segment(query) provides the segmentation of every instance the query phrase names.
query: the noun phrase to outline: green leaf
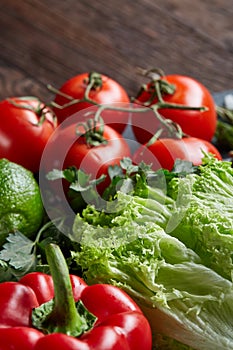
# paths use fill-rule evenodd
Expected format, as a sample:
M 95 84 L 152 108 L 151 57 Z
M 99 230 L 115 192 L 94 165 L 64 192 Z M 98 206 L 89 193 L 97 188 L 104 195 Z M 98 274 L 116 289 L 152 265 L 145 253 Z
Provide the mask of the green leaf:
M 116 177 L 120 177 L 120 178 L 124 176 L 123 173 L 122 169 L 119 165 L 115 165 L 111 166 L 111 164 L 108 168 L 108 173 L 111 180 L 112 180 Z
M 47 327 L 47 324 L 49 324 L 49 318 L 54 308 L 55 302 L 54 304 L 54 299 L 52 299 L 47 302 L 32 310 L 32 325 L 37 329 L 43 331 L 43 333 L 47 334 L 49 333 L 53 333 L 53 329 Z M 80 300 L 76 302 L 76 309 L 82 320 L 82 333 L 83 333 L 89 330 L 93 327 L 95 322 L 97 318 L 91 313 L 90 313 L 81 300 Z
M 138 171 L 138 166 L 133 164 L 131 158 L 125 157 L 120 161 L 120 164 L 123 170 L 125 170 L 127 175 L 132 175 L 130 174 L 134 173 Z
M 55 169 L 54 169 L 51 171 L 46 175 L 47 179 L 52 181 L 60 179 L 64 179 L 68 181 L 70 183 L 79 183 L 81 187 L 84 187 L 88 182 L 89 184 L 90 178 L 91 176 L 80 169 L 77 169 L 74 165 L 63 170 Z
M 0 252 L 0 259 L 8 263 L 10 267 L 15 268 L 13 269 L 18 270 L 23 274 L 35 268 L 37 262 L 36 255 L 34 249 L 34 242 L 18 231 L 17 232 L 9 234 L 7 238 L 7 242 L 3 245 L 3 249 Z
M 74 166 L 67 168 L 63 170 L 54 169 L 46 175 L 47 179 L 52 181 L 60 179 L 64 179 L 68 181 L 70 184 L 70 189 L 71 189 L 77 192 L 83 192 L 88 190 L 92 188 L 102 182 L 106 177 L 106 175 L 102 175 L 97 179 L 91 179 L 91 175 L 86 173 L 82 169 L 78 169 Z
M 46 328 L 43 325 L 43 324 L 51 313 L 53 309 L 54 305 L 54 299 L 52 299 L 42 304 L 38 307 L 34 308 L 32 311 L 32 325 L 37 329 L 42 331 L 46 334 L 48 333 Z
M 49 180 L 53 181 L 58 179 L 65 178 L 64 173 L 62 170 L 54 169 L 53 170 L 48 173 L 47 172 L 46 178 Z
M 99 195 L 95 187 L 105 180 L 106 175 L 102 174 L 99 178 L 95 179 L 91 179 L 91 175 L 86 173 L 82 169 L 78 169 L 74 166 L 65 169 L 61 171 L 56 169 L 53 170 L 47 174 L 47 179 L 52 180 L 65 179 L 70 183 L 68 191 L 68 195 L 70 200 L 70 204 L 72 208 L 75 212 L 80 212 L 86 206 L 86 202 L 98 204 L 97 203 L 99 200 Z M 82 196 L 85 192 L 85 198 Z
M 97 179 L 90 180 L 90 176 L 88 176 L 83 172 L 79 171 L 79 173 L 78 180 L 72 183 L 71 182 L 70 189 L 71 189 L 77 192 L 82 192 L 90 190 L 103 181 L 106 177 L 105 175 L 102 175 Z
M 191 173 L 195 173 L 197 170 L 197 166 L 195 166 L 189 161 L 178 159 L 176 159 L 172 172 L 177 174 L 185 176 L 186 175 Z
M 97 319 L 97 317 L 95 316 L 86 308 L 81 300 L 78 300 L 76 303 L 76 307 L 77 311 L 81 317 L 83 321 L 84 324 L 86 324 L 84 329 L 82 330 L 85 331 L 85 332 L 89 330 L 93 327 L 95 322 Z
M 190 163 L 179 161 L 172 172 L 163 170 L 158 174 L 151 173 L 149 184 L 138 172 L 136 177 L 137 193 L 127 194 L 119 191 L 114 201 L 108 202 L 105 213 L 92 207 L 87 207 L 82 216 L 77 215 L 73 227 L 74 236 L 80 244 L 79 252 L 73 252 L 73 257 L 82 270 L 88 284 L 110 283 L 122 288 L 133 297 L 148 318 L 154 331 L 159 331 L 167 336 L 196 349 L 203 350 L 233 350 L 232 326 L 233 322 L 233 285 L 232 281 L 233 261 L 233 170 L 231 162 L 219 161 L 210 154 L 204 154 L 201 167 L 193 167 Z M 159 185 L 164 175 L 168 185 L 166 193 L 162 187 L 150 187 L 151 183 Z M 183 349 L 179 344 L 175 347 L 170 341 L 157 349 Z
M 81 252 L 75 254 L 77 263 L 81 265 L 88 283 L 110 283 L 122 288 L 136 301 L 155 328 L 159 325 L 156 320 L 160 320 L 160 328 L 166 335 L 199 350 L 233 349 L 232 325 L 233 317 L 233 287 L 232 282 L 222 277 L 202 264 L 200 257 L 176 238 L 169 235 L 162 229 L 153 223 L 144 223 L 144 225 L 138 225 L 133 221 L 124 224 L 120 227 L 115 227 L 110 230 L 106 228 L 94 227 L 85 223 L 82 228 L 79 219 L 74 229 L 81 240 Z

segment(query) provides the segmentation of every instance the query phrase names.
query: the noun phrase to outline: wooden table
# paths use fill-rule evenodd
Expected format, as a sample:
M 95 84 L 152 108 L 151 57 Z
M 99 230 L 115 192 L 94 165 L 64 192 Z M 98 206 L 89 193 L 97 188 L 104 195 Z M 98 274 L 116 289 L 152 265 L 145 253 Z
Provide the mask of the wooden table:
M 171 74 L 175 73 L 189 75 L 201 81 L 212 93 L 233 89 L 233 63 L 232 59 L 233 49 L 233 0 L 227 0 L 133 0 L 99 0 L 95 1 L 77 0 L 1 0 L 0 31 L 0 99 L 12 96 L 35 95 L 47 102 L 51 100 L 51 94 L 46 87 L 48 83 L 58 88 L 69 78 L 79 73 L 94 70 L 110 76 L 122 84 L 131 96 L 138 90 L 139 86 L 144 80 L 137 72 L 137 67 L 149 68 L 160 67 L 167 73 Z

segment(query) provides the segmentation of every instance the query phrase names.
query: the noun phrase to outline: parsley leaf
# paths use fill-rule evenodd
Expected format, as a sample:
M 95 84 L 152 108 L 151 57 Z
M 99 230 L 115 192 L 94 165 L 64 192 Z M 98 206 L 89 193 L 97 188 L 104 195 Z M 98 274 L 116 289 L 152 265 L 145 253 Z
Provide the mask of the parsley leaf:
M 3 249 L 0 252 L 0 259 L 8 264 L 11 271 L 13 275 L 19 277 L 35 269 L 37 262 L 34 246 L 36 244 L 20 232 L 16 231 L 15 233 L 10 233 L 7 238 L 7 242 L 3 245 Z

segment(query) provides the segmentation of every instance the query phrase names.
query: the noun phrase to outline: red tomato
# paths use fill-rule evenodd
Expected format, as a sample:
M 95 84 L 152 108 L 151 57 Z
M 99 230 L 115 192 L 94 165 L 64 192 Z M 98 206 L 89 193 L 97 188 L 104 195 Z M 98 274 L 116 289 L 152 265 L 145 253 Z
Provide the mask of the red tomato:
M 113 105 L 117 106 L 123 104 L 128 104 L 130 101 L 128 94 L 120 84 L 114 80 L 104 75 L 97 73 L 83 73 L 73 77 L 64 83 L 55 97 L 54 102 L 61 107 L 73 100 L 82 100 L 84 96 L 89 83 L 93 78 L 93 85 L 89 92 L 88 98 L 93 102 L 87 101 L 76 102 L 73 104 L 64 108 L 59 108 L 53 107 L 57 117 L 60 124 L 68 117 L 81 110 L 88 108 L 94 104 L 103 105 Z M 122 133 L 126 126 L 128 121 L 128 112 L 105 111 L 101 113 L 105 123 L 109 125 L 120 133 Z M 64 97 L 64 94 L 70 96 L 71 98 Z M 76 118 L 79 118 L 78 114 Z
M 77 124 L 72 124 L 65 127 L 58 127 L 46 147 L 46 149 L 43 155 L 43 167 L 47 172 L 56 169 L 62 170 L 72 166 L 82 170 L 91 175 L 92 179 L 97 179 L 103 174 L 108 176 L 108 167 L 111 165 L 119 165 L 121 159 L 125 157 L 130 157 L 130 150 L 128 145 L 124 138 L 115 130 L 109 126 L 104 125 L 103 137 L 107 142 L 106 144 L 102 144 L 95 146 L 89 146 L 84 136 L 77 136 L 76 132 Z M 106 180 L 98 186 L 99 191 L 103 190 L 109 183 L 109 178 L 106 178 Z
M 182 139 L 173 139 L 169 138 L 159 139 L 152 144 L 148 147 L 141 145 L 136 151 L 133 156 L 133 163 L 139 164 L 142 160 L 147 164 L 152 164 L 152 169 L 157 170 L 161 168 L 172 170 L 176 159 L 186 160 L 192 162 L 194 166 L 202 164 L 203 153 L 212 153 L 217 159 L 222 160 L 222 158 L 219 152 L 216 147 L 207 141 L 196 138 L 191 137 L 187 137 Z
M 35 173 L 38 172 L 42 153 L 49 138 L 57 126 L 54 114 L 47 106 L 35 97 L 14 97 L 0 102 L 0 158 L 6 158 L 11 161 L 21 165 Z
M 189 136 L 200 138 L 211 142 L 216 129 L 217 117 L 215 103 L 212 96 L 206 87 L 201 84 L 201 83 L 190 77 L 179 75 L 169 75 L 162 77 L 162 79 L 175 86 L 175 92 L 172 94 L 163 94 L 163 98 L 165 102 L 180 104 L 186 106 L 199 107 L 204 106 L 208 108 L 208 110 L 203 112 L 192 110 L 184 110 L 163 108 L 159 109 L 159 113 L 164 117 L 171 120 L 180 125 L 183 132 Z M 146 143 L 155 133 L 160 126 L 153 112 L 147 112 L 146 114 L 142 113 L 134 113 L 132 121 L 132 126 L 136 139 L 142 144 Z M 139 103 L 144 103 L 150 99 L 151 95 L 151 83 L 149 83 L 146 90 L 143 91 L 137 99 Z M 159 101 L 155 97 L 150 104 L 151 105 Z

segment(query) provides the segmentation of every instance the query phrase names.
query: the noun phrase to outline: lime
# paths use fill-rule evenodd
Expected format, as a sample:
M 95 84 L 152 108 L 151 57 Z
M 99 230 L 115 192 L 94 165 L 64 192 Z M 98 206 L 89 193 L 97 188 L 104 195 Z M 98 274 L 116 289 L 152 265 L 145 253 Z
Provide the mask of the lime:
M 35 233 L 36 233 L 40 226 L 44 215 L 44 210 L 40 192 L 39 186 L 32 172 L 17 164 L 3 158 L 4 159 L 0 159 L 0 246 L 4 243 L 6 236 L 11 232 L 19 231 L 26 236 L 30 237 Z

